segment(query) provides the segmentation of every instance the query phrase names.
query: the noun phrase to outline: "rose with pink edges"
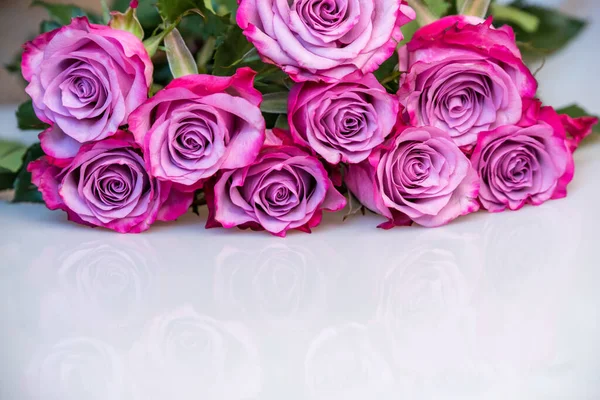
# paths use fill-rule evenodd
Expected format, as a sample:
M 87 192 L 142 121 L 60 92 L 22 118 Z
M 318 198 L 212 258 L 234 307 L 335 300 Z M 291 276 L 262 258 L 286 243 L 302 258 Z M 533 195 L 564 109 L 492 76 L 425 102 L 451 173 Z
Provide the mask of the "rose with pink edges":
M 71 24 L 39 36 L 24 46 L 22 65 L 23 76 L 29 83 L 25 91 L 32 97 L 34 110 L 38 118 L 53 126 L 40 135 L 41 145 L 45 153 L 55 158 L 64 159 L 73 157 L 84 143 L 102 140 L 115 134 L 121 126 L 126 124 L 130 113 L 146 100 L 152 81 L 153 65 L 141 40 L 128 32 L 90 23 L 85 17 L 72 19 Z
M 356 71 L 367 73 L 375 70 L 392 55 L 397 45 L 403 38 L 401 27 L 416 18 L 414 11 L 401 0 L 241 0 L 237 13 L 237 22 L 249 41 L 253 43 L 265 62 L 279 65 L 294 81 L 319 81 L 333 82 Z
M 407 121 L 413 126 L 433 126 L 448 132 L 458 146 L 470 152 L 475 144 L 479 133 L 491 130 L 501 125 L 514 124 L 520 120 L 522 111 L 522 99 L 535 97 L 537 82 L 523 61 L 516 43 L 514 32 L 507 25 L 497 29 L 491 25 L 491 20 L 462 16 L 448 16 L 418 30 L 411 41 L 400 50 L 400 69 L 407 72 L 403 75 L 398 93 L 400 103 L 404 107 Z
M 269 142 L 277 146 L 267 145 L 261 152 L 255 162 L 243 168 L 223 172 L 207 190 L 207 201 L 210 213 L 206 228 L 222 227 L 229 228 L 237 227 L 258 230 L 266 230 L 274 235 L 284 237 L 288 231 L 294 229 L 309 232 L 321 222 L 323 210 L 336 211 L 342 209 L 346 203 L 346 198 L 336 190 L 324 167 L 318 159 L 304 150 L 294 146 L 283 144 L 278 137 L 270 133 Z
M 479 179 L 469 160 L 461 151 L 446 132 L 434 127 L 401 128 L 401 132 L 377 148 L 367 160 L 359 164 L 349 166 L 345 181 L 348 188 L 366 208 L 387 218 L 389 221 L 379 226 L 386 229 L 396 226 L 410 225 L 414 222 L 422 226 L 433 227 L 444 225 L 461 216 L 478 210 L 477 196 L 479 191 Z
M 541 107 L 541 102 L 533 101 L 525 111 L 523 120 L 517 125 L 506 125 L 480 135 L 471 159 L 474 167 L 481 178 L 481 185 L 479 199 L 484 208 L 491 212 L 500 212 L 507 209 L 516 210 L 527 204 L 539 205 L 549 200 L 562 198 L 567 195 L 567 187 L 574 175 L 574 163 L 569 141 L 560 116 L 550 107 Z
M 61 209 L 67 213 L 69 220 L 85 225 L 104 227 L 122 233 L 138 233 L 146 230 L 156 221 L 172 221 L 185 213 L 191 205 L 194 196 L 176 190 L 171 183 L 158 181 L 147 173 L 142 156 L 131 135 L 124 132 L 120 132 L 114 137 L 82 146 L 74 158 L 66 165 L 56 165 L 53 159 L 46 156 L 29 164 L 28 170 L 32 175 L 32 182 L 38 187 L 48 208 L 52 210 Z
M 189 75 L 176 79 L 137 109 L 129 119 L 129 128 L 144 151 L 147 168 L 159 180 L 173 182 L 188 190 L 194 190 L 201 186 L 204 181 L 212 176 L 220 169 L 241 168 L 253 162 L 265 140 L 265 123 L 259 107 L 263 96 L 252 86 L 256 73 L 248 68 L 239 68 L 233 77 L 224 77 L 205 75 Z

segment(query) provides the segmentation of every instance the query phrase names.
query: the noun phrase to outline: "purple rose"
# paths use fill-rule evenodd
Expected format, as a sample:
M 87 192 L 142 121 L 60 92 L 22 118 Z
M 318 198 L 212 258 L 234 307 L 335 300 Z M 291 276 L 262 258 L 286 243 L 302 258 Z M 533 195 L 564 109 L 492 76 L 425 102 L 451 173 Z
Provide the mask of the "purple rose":
M 402 0 L 241 0 L 237 14 L 237 23 L 243 29 L 246 36 L 256 47 L 265 62 L 278 65 L 296 81 L 321 80 L 332 82 L 358 70 L 364 73 L 375 71 L 380 64 L 391 56 L 398 42 L 404 38 L 399 28 L 415 18 L 415 12 Z
M 40 136 L 41 144 L 46 154 L 56 158 L 69 158 L 74 156 L 82 143 L 101 140 L 115 134 L 121 125 L 126 125 L 129 114 L 145 101 L 152 81 L 153 65 L 142 42 L 131 33 L 99 25 L 90 24 L 87 18 L 74 18 L 70 25 L 41 35 L 24 46 L 22 65 L 23 76 L 29 82 L 26 91 L 31 97 L 36 114 L 41 120 L 54 126 Z
M 129 127 L 145 154 L 147 167 L 158 180 L 174 182 L 191 190 L 200 187 L 205 180 L 213 175 L 220 169 L 242 168 L 254 161 L 265 139 L 265 123 L 259 107 L 263 97 L 253 86 L 253 80 L 256 73 L 248 68 L 239 68 L 233 77 L 222 77 L 206 75 L 189 75 L 174 80 L 164 89 L 159 92 L 136 110 L 129 119 Z
M 533 115 L 527 115 L 525 126 L 510 125 L 500 127 L 495 130 L 481 134 L 471 158 L 473 165 L 481 178 L 480 201 L 484 208 L 491 212 L 500 212 L 507 209 L 516 210 L 527 204 L 539 205 L 548 200 L 562 198 L 567 195 L 567 186 L 574 176 L 574 163 L 572 154 L 568 147 L 567 136 L 560 116 L 550 107 L 540 107 L 540 102 L 534 102 L 526 114 L 537 114 L 536 121 L 531 121 Z
M 373 148 L 382 143 L 391 132 L 395 124 L 398 112 L 397 100 L 387 93 L 385 89 L 371 73 L 366 75 L 354 74 L 334 84 L 308 82 L 296 84 L 290 93 L 288 107 L 288 116 L 290 128 L 295 141 L 303 145 L 311 147 L 329 163 L 336 164 L 340 162 L 357 163 L 366 159 Z
M 221 227 L 232 228 L 237 226 L 241 228 L 264 229 L 275 235 L 285 237 L 287 230 L 296 229 L 308 232 L 320 223 L 323 209 L 337 211 L 345 206 L 346 200 L 335 188 L 323 166 L 317 158 L 294 146 L 282 145 L 275 147 L 265 147 L 255 162 L 244 168 L 224 172 L 212 186 L 207 185 L 206 194 L 210 213 L 206 228 Z
M 193 199 L 192 194 L 183 193 L 173 189 L 170 183 L 157 181 L 146 172 L 143 159 L 133 140 L 128 133 L 120 132 L 114 137 L 82 146 L 76 155 L 67 166 L 57 166 L 50 157 L 44 157 L 29 164 L 28 169 L 32 174 L 32 181 L 40 191 L 48 208 L 52 210 L 60 209 L 68 213 L 69 220 L 91 226 L 101 226 L 122 233 L 138 233 L 148 229 L 155 220 L 168 221 L 175 220 L 187 211 Z
M 462 215 L 477 211 L 480 205 L 476 201 L 479 188 L 477 175 L 468 159 L 455 144 L 447 133 L 434 127 L 418 127 L 406 129 L 377 148 L 367 160 L 359 164 L 350 165 L 345 180 L 348 188 L 365 207 L 388 218 L 390 221 L 379 226 L 386 229 L 399 225 L 410 225 L 412 221 L 429 228 L 443 225 Z
M 403 77 L 398 94 L 412 126 L 434 126 L 450 133 L 456 144 L 469 150 L 475 145 L 479 132 L 491 130 L 501 125 L 514 124 L 520 120 L 522 111 L 522 97 L 534 97 L 537 89 L 537 82 L 522 60 L 512 29 L 507 26 L 497 29 L 491 26 L 491 20 L 485 21 L 474 17 L 450 16 L 439 20 L 418 30 L 409 44 L 400 51 L 401 70 L 408 71 Z

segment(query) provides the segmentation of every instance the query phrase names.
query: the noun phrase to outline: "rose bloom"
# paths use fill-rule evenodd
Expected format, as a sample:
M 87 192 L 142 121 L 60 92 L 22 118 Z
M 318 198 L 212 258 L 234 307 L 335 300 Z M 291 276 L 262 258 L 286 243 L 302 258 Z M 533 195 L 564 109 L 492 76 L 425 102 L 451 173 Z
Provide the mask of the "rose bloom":
M 437 227 L 448 223 L 458 217 L 479 210 L 477 199 L 479 187 L 477 175 L 468 159 L 455 144 L 447 133 L 435 127 L 400 127 L 401 132 L 376 149 L 367 160 L 359 164 L 349 166 L 345 179 L 348 188 L 366 208 L 388 218 L 388 222 L 379 226 L 387 230 L 395 226 L 409 225 L 413 222 L 426 227 Z
M 207 201 L 210 212 L 206 228 L 220 227 L 229 228 L 237 227 L 258 230 L 265 229 L 274 235 L 285 237 L 287 230 L 296 229 L 310 233 L 310 229 L 320 224 L 322 217 L 322 210 L 338 211 L 346 205 L 346 199 L 335 188 L 323 166 L 318 159 L 298 147 L 278 143 L 275 146 L 266 145 L 254 163 L 247 167 L 223 172 L 212 185 L 205 187 Z M 275 141 L 274 136 L 269 137 Z
M 507 209 L 516 210 L 527 204 L 539 205 L 550 199 L 557 199 L 565 197 L 567 193 L 567 186 L 574 176 L 574 162 L 561 118 L 551 107 L 540 107 L 541 103 L 533 101 L 519 125 L 506 125 L 480 135 L 471 159 L 474 167 L 481 178 L 480 201 L 484 208 L 492 212 L 500 212 Z
M 382 143 L 391 132 L 395 124 L 398 112 L 398 105 L 395 97 L 387 93 L 385 89 L 371 73 L 366 75 L 354 74 L 334 84 L 309 82 L 296 84 L 291 91 L 288 104 L 288 118 L 291 132 L 296 142 L 312 148 L 329 163 L 336 164 L 340 162 L 357 163 L 366 159 L 373 148 Z
M 456 144 L 471 151 L 480 132 L 491 130 L 501 125 L 514 124 L 520 120 L 522 111 L 522 97 L 534 97 L 537 89 L 537 82 L 523 62 L 515 41 L 515 34 L 508 25 L 497 29 L 491 26 L 491 20 L 485 21 L 475 17 L 451 16 L 441 19 L 418 30 L 412 40 L 400 52 L 401 70 L 408 71 L 403 76 L 398 94 L 401 104 L 405 107 L 406 117 L 412 125 L 437 127 L 450 133 Z
M 144 151 L 147 167 L 152 175 L 163 181 L 169 181 L 193 190 L 201 186 L 206 179 L 212 176 L 220 169 L 242 168 L 254 161 L 265 139 L 265 123 L 259 107 L 263 96 L 252 86 L 256 73 L 248 68 L 239 68 L 233 77 L 222 77 L 206 75 L 189 75 L 174 80 L 164 89 L 159 92 L 136 110 L 129 119 L 129 128 Z
M 66 167 L 55 165 L 52 158 L 46 156 L 29 164 L 28 169 L 32 174 L 32 182 L 38 187 L 48 208 L 52 210 L 60 209 L 67 212 L 69 220 L 86 225 L 104 227 L 122 233 L 138 233 L 148 229 L 155 220 L 171 221 L 176 219 L 187 211 L 193 200 L 192 194 L 182 193 L 172 188 L 172 184 L 158 181 L 146 172 L 143 159 L 130 134 L 121 131 L 115 137 L 84 145 Z
M 54 126 L 40 135 L 41 144 L 46 154 L 56 158 L 74 157 L 82 143 L 101 140 L 115 134 L 121 125 L 126 125 L 129 114 L 145 101 L 152 81 L 153 65 L 142 42 L 131 33 L 89 23 L 86 17 L 72 19 L 71 24 L 40 36 L 25 45 L 22 62 L 23 76 L 29 83 L 25 91 L 31 96 L 36 115 L 43 121 Z
M 402 0 L 296 0 L 291 1 L 271 0 L 241 0 L 237 14 L 237 22 L 250 42 L 254 44 L 265 62 L 279 65 L 294 81 L 321 80 L 332 82 L 358 70 L 364 73 L 375 71 L 380 64 L 391 56 L 398 42 L 404 38 L 399 28 L 414 19 L 416 13 Z

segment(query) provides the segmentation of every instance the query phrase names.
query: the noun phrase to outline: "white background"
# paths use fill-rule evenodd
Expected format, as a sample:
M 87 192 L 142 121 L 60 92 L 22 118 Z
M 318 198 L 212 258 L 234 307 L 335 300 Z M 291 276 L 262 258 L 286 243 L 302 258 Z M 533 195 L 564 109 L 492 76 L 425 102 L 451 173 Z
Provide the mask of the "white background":
M 598 259 L 600 207 L 600 140 L 589 140 L 576 155 L 577 172 L 567 199 L 501 214 L 476 213 L 440 229 L 408 228 L 384 232 L 374 227 L 382 220 L 372 214 L 341 223 L 341 214 L 332 215 L 311 235 L 295 233 L 283 240 L 266 234 L 226 230 L 203 230 L 204 216 L 189 214 L 176 224 L 158 224 L 145 234 L 128 236 L 74 225 L 60 212 L 51 212 L 41 205 L 0 203 L 0 399 L 83 400 L 155 399 L 198 400 L 276 399 L 280 400 L 341 399 L 600 399 L 600 263 Z M 600 113 L 600 24 L 596 23 L 564 51 L 550 59 L 539 75 L 542 99 L 557 107 L 577 101 L 594 113 Z M 574 14 L 600 21 L 600 1 L 553 1 Z M 11 107 L 0 110 L 1 135 L 31 142 L 35 134 L 16 132 Z

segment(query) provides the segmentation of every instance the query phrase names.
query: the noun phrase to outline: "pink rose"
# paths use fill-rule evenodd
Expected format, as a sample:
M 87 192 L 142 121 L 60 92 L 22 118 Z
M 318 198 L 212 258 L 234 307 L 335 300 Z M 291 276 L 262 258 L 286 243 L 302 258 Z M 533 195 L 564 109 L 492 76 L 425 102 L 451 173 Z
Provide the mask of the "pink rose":
M 418 30 L 409 44 L 401 50 L 401 70 L 406 70 L 398 93 L 400 102 L 406 109 L 407 117 L 412 125 L 437 127 L 449 133 L 458 146 L 472 149 L 480 132 L 492 130 L 501 125 L 515 124 L 520 120 L 522 111 L 522 97 L 534 97 L 537 89 L 537 82 L 523 62 L 515 41 L 514 33 L 508 25 L 495 30 L 490 20 L 485 21 L 474 17 L 450 16 L 441 19 Z
M 415 18 L 415 12 L 402 0 L 284 0 L 241 0 L 237 14 L 237 22 L 250 42 L 254 44 L 265 62 L 279 65 L 294 81 L 321 80 L 332 82 L 358 70 L 364 73 L 375 71 L 380 64 L 391 56 L 398 42 L 404 38 L 399 28 Z
M 133 140 L 128 133 L 120 132 L 114 137 L 82 146 L 74 158 L 64 167 L 55 165 L 52 159 L 46 156 L 29 164 L 28 169 L 32 174 L 32 181 L 41 193 L 48 208 L 52 210 L 60 209 L 68 213 L 69 220 L 91 226 L 99 226 L 114 230 L 120 233 L 138 233 L 148 229 L 155 220 L 166 221 L 175 220 L 187 211 L 193 199 L 192 194 L 185 194 L 173 189 L 170 183 L 160 182 L 146 173 L 143 159 Z
M 389 221 L 379 226 L 385 229 L 403 225 L 409 225 L 413 222 L 426 227 L 437 227 L 448 223 L 458 217 L 478 210 L 479 206 L 476 200 L 479 188 L 477 175 L 470 162 L 445 131 L 433 127 L 412 127 L 406 129 L 377 148 L 365 162 L 349 166 L 345 179 L 348 188 L 364 206 L 374 212 L 387 217 Z
M 23 76 L 29 83 L 25 91 L 31 96 L 36 114 L 41 120 L 54 126 L 40 136 L 41 144 L 46 154 L 56 158 L 72 158 L 83 143 L 101 140 L 115 134 L 121 125 L 126 125 L 129 114 L 145 101 L 152 81 L 153 65 L 141 41 L 130 33 L 105 26 L 90 24 L 86 17 L 73 19 L 70 25 L 41 35 L 24 46 L 22 65 Z
M 573 118 L 565 114 L 561 114 L 560 118 L 567 135 L 567 142 L 571 151 L 575 151 L 583 140 L 593 132 L 593 128 L 599 121 L 598 117 L 585 116 L 577 118 Z
M 212 176 L 220 169 L 240 168 L 248 165 L 254 161 L 265 139 L 265 123 L 259 107 L 263 97 L 253 86 L 253 80 L 256 73 L 248 68 L 239 68 L 233 77 L 222 77 L 206 75 L 189 75 L 176 79 L 137 109 L 129 118 L 129 128 L 133 133 L 138 144 L 143 148 L 147 167 L 151 174 L 160 180 L 173 182 L 192 190 L 201 186 L 204 180 Z
M 538 205 L 548 200 L 562 198 L 567 194 L 567 186 L 574 176 L 574 161 L 566 139 L 566 134 L 560 116 L 550 107 L 539 107 L 540 103 L 536 102 L 525 114 L 530 116 L 523 121 L 529 120 L 532 116 L 531 109 L 537 110 L 537 119 L 528 123 L 521 122 L 520 125 L 506 125 L 480 135 L 471 160 L 481 179 L 479 198 L 484 208 L 491 212 L 500 212 L 507 209 L 516 210 L 522 208 L 526 203 Z
M 357 163 L 366 159 L 373 148 L 381 144 L 391 132 L 396 122 L 398 107 L 396 99 L 388 93 L 372 74 L 365 75 L 353 74 L 336 83 L 320 83 L 308 82 L 296 84 L 291 90 L 288 107 L 288 120 L 294 140 L 302 145 L 309 146 L 331 164 L 342 162 Z
M 284 237 L 288 230 L 295 229 L 308 232 L 320 223 L 323 209 L 334 211 L 342 209 L 347 201 L 334 187 L 324 168 L 317 158 L 294 146 L 281 145 L 276 147 L 265 147 L 254 163 L 246 167 L 224 172 L 216 181 L 214 185 L 205 188 L 210 213 L 206 228 L 221 227 L 232 228 L 237 226 L 241 228 L 264 229 L 277 236 Z

